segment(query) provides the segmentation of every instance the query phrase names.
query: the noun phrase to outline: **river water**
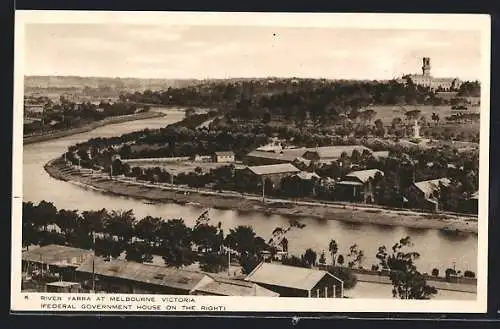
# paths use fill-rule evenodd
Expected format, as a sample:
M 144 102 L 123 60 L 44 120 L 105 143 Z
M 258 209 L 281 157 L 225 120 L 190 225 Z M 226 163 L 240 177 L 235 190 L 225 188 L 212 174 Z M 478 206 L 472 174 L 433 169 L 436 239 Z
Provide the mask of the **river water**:
M 85 210 L 110 209 L 133 210 L 137 217 L 143 217 L 148 215 L 166 218 L 182 218 L 191 225 L 203 210 L 195 206 L 171 204 L 149 204 L 144 200 L 108 195 L 51 178 L 45 171 L 43 167 L 48 161 L 59 156 L 71 145 L 97 137 L 110 137 L 147 128 L 160 128 L 184 118 L 183 112 L 171 109 L 164 111 L 168 116 L 116 124 L 98 128 L 90 132 L 24 146 L 23 157 L 23 200 L 37 202 L 44 200 L 53 202 L 57 208 Z M 365 255 L 364 266 L 368 268 L 377 263 L 375 256 L 379 245 L 385 245 L 389 248 L 402 237 L 410 235 L 414 243 L 414 250 L 421 254 L 421 258 L 418 262 L 418 267 L 421 272 L 431 272 L 433 268 L 438 268 L 442 274 L 445 269 L 455 265 L 457 270 L 471 270 L 477 273 L 477 254 L 478 242 L 477 235 L 472 235 L 458 239 L 444 236 L 437 230 L 426 230 L 397 227 L 380 226 L 369 224 L 352 224 L 330 219 L 304 218 L 300 220 L 307 225 L 301 229 L 293 229 L 288 233 L 289 251 L 295 254 L 301 254 L 309 247 L 319 252 L 325 251 L 328 259 L 328 244 L 331 239 L 335 239 L 339 246 L 339 253 L 346 255 L 351 244 L 356 243 Z M 258 234 L 267 240 L 275 227 L 287 225 L 288 219 L 282 216 L 241 213 L 236 211 L 211 209 L 210 214 L 214 224 L 220 221 L 225 230 L 238 225 L 251 225 Z

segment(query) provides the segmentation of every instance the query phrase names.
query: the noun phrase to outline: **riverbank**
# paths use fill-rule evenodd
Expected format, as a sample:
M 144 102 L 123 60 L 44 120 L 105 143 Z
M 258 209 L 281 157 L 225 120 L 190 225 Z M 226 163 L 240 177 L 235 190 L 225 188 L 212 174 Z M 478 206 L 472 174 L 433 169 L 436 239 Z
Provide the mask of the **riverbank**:
M 104 174 L 93 174 L 80 172 L 64 165 L 60 158 L 49 162 L 44 167 L 51 177 L 105 193 L 162 203 L 190 204 L 205 208 L 212 208 L 244 212 L 259 212 L 268 215 L 279 215 L 291 217 L 311 217 L 326 220 L 337 220 L 354 224 L 372 224 L 386 226 L 397 226 L 410 228 L 418 230 L 431 229 L 445 229 L 467 233 L 477 234 L 477 217 L 458 216 L 446 214 L 422 213 L 409 211 L 371 208 L 364 208 L 359 206 L 326 204 L 315 202 L 306 202 L 287 200 L 266 199 L 264 203 L 259 196 L 225 192 L 205 191 L 175 186 L 163 185 L 140 182 L 127 178 L 116 178 L 112 180 Z M 459 234 L 450 238 L 460 239 L 463 235 Z
M 105 118 L 105 119 L 88 124 L 81 127 L 58 131 L 51 133 L 40 135 L 36 135 L 28 137 L 23 138 L 23 143 L 24 145 L 36 143 L 45 141 L 55 139 L 61 138 L 73 135 L 87 132 L 106 125 L 112 124 L 116 124 L 131 121 L 148 119 L 158 117 L 164 117 L 166 114 L 160 112 L 152 111 L 147 112 L 137 113 L 129 115 Z

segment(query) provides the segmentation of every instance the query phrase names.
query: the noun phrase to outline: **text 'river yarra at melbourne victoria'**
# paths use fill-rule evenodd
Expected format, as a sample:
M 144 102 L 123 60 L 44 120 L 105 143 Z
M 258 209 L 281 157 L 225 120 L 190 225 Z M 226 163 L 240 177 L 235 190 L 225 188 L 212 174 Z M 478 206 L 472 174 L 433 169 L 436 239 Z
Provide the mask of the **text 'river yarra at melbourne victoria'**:
M 472 30 L 366 29 L 313 27 L 80 24 L 25 24 L 24 70 L 22 237 L 21 292 L 100 294 L 178 295 L 283 297 L 412 300 L 476 300 L 478 293 L 478 224 L 479 192 L 479 154 L 482 81 L 479 32 Z

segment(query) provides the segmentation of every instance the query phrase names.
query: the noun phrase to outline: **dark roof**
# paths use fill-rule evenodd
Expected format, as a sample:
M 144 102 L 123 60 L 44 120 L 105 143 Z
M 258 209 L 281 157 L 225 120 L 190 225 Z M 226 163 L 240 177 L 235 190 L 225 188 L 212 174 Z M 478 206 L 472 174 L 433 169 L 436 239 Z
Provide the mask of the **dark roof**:
M 269 165 L 259 166 L 254 166 L 248 167 L 248 169 L 257 175 L 267 175 L 271 174 L 288 173 L 297 173 L 301 171 L 290 163 L 284 163 L 282 164 Z
M 103 276 L 119 278 L 139 282 L 178 289 L 189 290 L 193 289 L 206 275 L 202 273 L 163 266 L 153 265 L 121 260 L 114 260 L 106 261 L 101 258 L 96 258 L 94 266 L 95 274 Z M 92 259 L 78 267 L 77 272 L 92 273 Z
M 444 184 L 442 185 L 447 186 L 449 185 L 451 181 L 447 178 L 438 178 L 440 179 L 435 179 L 431 180 L 416 182 L 414 183 L 415 187 L 421 191 L 424 195 L 426 198 L 430 198 L 433 192 L 439 189 L 440 184 Z
M 312 148 L 307 149 L 308 153 L 309 152 L 317 153 L 320 159 L 336 159 L 340 158 L 343 152 L 346 152 L 348 156 L 351 156 L 354 150 L 357 150 L 361 154 L 366 150 L 367 151 L 372 152 L 370 149 L 361 145 L 340 145 L 338 146 L 331 146 Z
M 233 156 L 234 154 L 234 152 L 230 151 L 219 151 L 214 153 L 218 156 Z
M 51 265 L 80 265 L 79 261 L 74 262 L 76 258 L 90 256 L 94 253 L 90 250 L 82 249 L 59 245 L 52 244 L 52 245 L 43 246 L 38 248 L 23 252 L 22 255 L 22 260 L 25 261 L 43 263 Z
M 346 175 L 346 177 L 355 178 L 362 182 L 362 183 L 366 183 L 369 179 L 373 179 L 376 175 L 378 172 L 382 175 L 384 175 L 384 174 L 381 170 L 375 169 L 367 169 L 369 170 L 354 171 Z
M 265 284 L 309 291 L 315 287 L 321 279 L 328 275 L 336 279 L 337 281 L 341 282 L 343 281 L 328 272 L 314 269 L 290 266 L 279 264 L 262 262 L 249 274 L 245 280 L 256 283 Z
M 247 154 L 247 157 L 259 158 L 284 161 L 287 162 L 291 162 L 300 157 L 308 150 L 303 148 L 301 149 L 285 149 L 281 151 L 277 152 L 269 151 L 253 151 Z

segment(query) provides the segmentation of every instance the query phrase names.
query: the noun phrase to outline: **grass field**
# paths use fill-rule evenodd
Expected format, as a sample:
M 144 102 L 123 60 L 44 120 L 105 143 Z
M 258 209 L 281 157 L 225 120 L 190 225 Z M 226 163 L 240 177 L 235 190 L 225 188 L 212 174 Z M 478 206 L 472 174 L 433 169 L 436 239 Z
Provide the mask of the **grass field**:
M 388 106 L 386 105 L 382 106 L 371 106 L 367 108 L 374 110 L 376 113 L 374 120 L 381 119 L 386 125 L 391 123 L 394 118 L 399 117 L 405 121 L 405 113 L 417 109 L 421 111 L 421 115 L 423 115 L 426 117 L 427 121 L 432 122 L 431 117 L 433 113 L 437 113 L 440 117 L 442 122 L 444 122 L 444 118 L 458 112 L 451 109 L 451 106 L 447 105 L 438 106 L 424 105 L 418 105 L 414 106 L 410 105 L 394 106 Z M 480 107 L 478 106 L 471 106 L 467 113 L 479 113 Z
M 159 167 L 163 169 L 176 175 L 181 173 L 185 173 L 192 172 L 199 166 L 203 171 L 205 173 L 209 172 L 210 170 L 229 165 L 229 163 L 202 162 L 189 161 L 185 162 L 162 162 L 164 163 L 142 161 L 137 163 L 132 162 L 128 165 L 135 166 L 133 165 L 139 166 L 145 168 L 150 168 Z M 236 169 L 240 169 L 244 168 L 244 165 L 235 164 Z

